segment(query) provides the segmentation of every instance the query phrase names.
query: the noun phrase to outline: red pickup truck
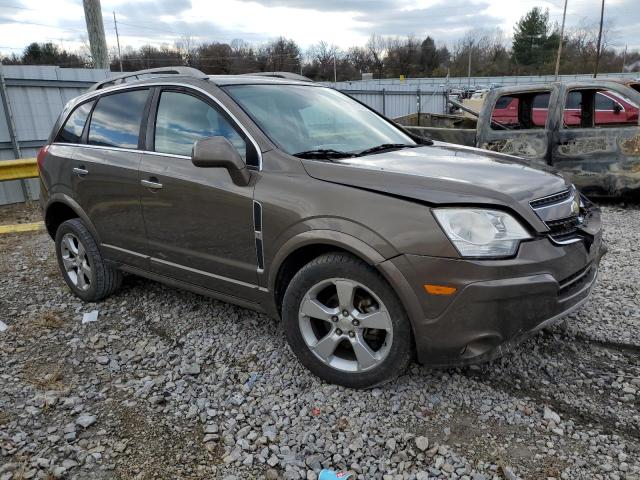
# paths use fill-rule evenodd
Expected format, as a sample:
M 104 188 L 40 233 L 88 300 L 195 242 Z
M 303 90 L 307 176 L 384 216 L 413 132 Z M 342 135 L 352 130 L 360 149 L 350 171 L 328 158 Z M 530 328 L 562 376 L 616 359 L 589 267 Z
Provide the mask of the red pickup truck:
M 619 93 L 611 91 L 596 92 L 595 99 L 595 125 L 623 125 L 627 124 L 638 125 L 639 109 L 633 102 Z M 492 115 L 492 120 L 507 126 L 512 126 L 518 124 L 519 97 L 506 95 L 501 97 L 497 102 Z M 579 91 L 572 91 L 567 97 L 563 117 L 565 126 L 579 126 L 581 119 L 581 106 L 582 96 Z M 548 117 L 550 94 L 546 93 L 535 96 L 532 115 L 534 125 L 544 127 Z

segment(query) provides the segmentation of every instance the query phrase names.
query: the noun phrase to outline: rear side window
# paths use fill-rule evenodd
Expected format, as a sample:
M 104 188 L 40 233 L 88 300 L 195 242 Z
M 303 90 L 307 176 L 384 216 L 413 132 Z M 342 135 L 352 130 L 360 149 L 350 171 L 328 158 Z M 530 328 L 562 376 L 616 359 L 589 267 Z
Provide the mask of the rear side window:
M 504 95 L 498 98 L 492 113 L 492 118 L 491 128 L 495 130 L 499 130 L 503 128 L 514 129 L 544 129 L 547 124 L 550 92 L 525 92 L 511 95 Z
M 148 90 L 134 90 L 105 96 L 99 99 L 91 117 L 88 139 L 89 144 L 96 145 L 135 149 L 138 145 L 138 140 L 142 116 L 147 98 Z
M 165 91 L 161 94 L 156 117 L 154 148 L 155 152 L 190 156 L 194 142 L 203 138 L 218 136 L 223 136 L 231 142 L 242 158 L 246 161 L 246 142 L 221 113 L 200 99 L 188 94 L 170 91 Z
M 80 143 L 83 131 L 85 125 L 93 104 L 93 102 L 88 102 L 77 107 L 71 114 L 58 134 L 55 140 L 56 142 L 73 143 Z

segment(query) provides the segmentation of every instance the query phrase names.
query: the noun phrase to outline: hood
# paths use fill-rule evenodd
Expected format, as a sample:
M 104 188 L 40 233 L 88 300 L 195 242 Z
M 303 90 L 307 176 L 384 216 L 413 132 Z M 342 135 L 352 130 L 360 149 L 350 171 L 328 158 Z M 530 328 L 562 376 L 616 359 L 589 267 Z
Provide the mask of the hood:
M 310 176 L 317 179 L 362 188 L 426 202 L 434 205 L 457 204 L 469 204 L 502 206 L 514 210 L 541 232 L 547 229 L 530 207 L 529 201 L 566 190 L 570 185 L 565 179 L 552 173 L 531 167 L 525 161 L 515 157 L 473 148 L 441 143 L 437 143 L 432 146 L 417 147 L 330 162 L 310 160 L 303 160 L 304 166 Z

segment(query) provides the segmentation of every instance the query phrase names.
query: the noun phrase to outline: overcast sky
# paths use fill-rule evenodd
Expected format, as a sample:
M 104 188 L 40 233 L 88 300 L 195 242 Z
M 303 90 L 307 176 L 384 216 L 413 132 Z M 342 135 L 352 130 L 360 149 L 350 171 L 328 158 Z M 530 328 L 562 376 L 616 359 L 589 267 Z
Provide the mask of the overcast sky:
M 372 33 L 395 36 L 414 34 L 419 37 L 430 35 L 440 43 L 450 44 L 469 30 L 501 28 L 510 36 L 514 23 L 534 5 L 549 9 L 552 20 L 561 21 L 563 0 L 258 0 L 101 0 L 108 45 L 113 48 L 116 43 L 112 11 L 117 13 L 121 45 L 130 46 L 171 44 L 188 34 L 196 41 L 229 41 L 238 38 L 254 43 L 260 43 L 281 35 L 292 38 L 305 48 L 321 39 L 344 48 L 364 43 Z M 81 0 L 0 0 L 0 52 L 5 53 L 19 53 L 31 41 L 58 43 L 69 49 L 77 48 L 87 39 Z M 639 0 L 606 0 L 605 16 L 612 29 L 611 44 L 619 48 L 640 48 L 640 15 Z M 596 23 L 599 18 L 600 0 L 569 0 L 567 27 L 585 23 Z

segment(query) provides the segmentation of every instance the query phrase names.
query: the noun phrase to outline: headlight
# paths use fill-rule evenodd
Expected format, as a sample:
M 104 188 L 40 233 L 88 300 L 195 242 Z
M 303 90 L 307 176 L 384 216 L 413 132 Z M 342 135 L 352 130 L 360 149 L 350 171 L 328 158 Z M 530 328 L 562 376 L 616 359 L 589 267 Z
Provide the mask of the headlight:
M 531 237 L 519 222 L 510 215 L 502 211 L 470 208 L 442 208 L 433 210 L 434 215 L 445 232 L 456 248 L 463 257 L 493 257 L 512 256 L 516 251 L 520 241 Z

